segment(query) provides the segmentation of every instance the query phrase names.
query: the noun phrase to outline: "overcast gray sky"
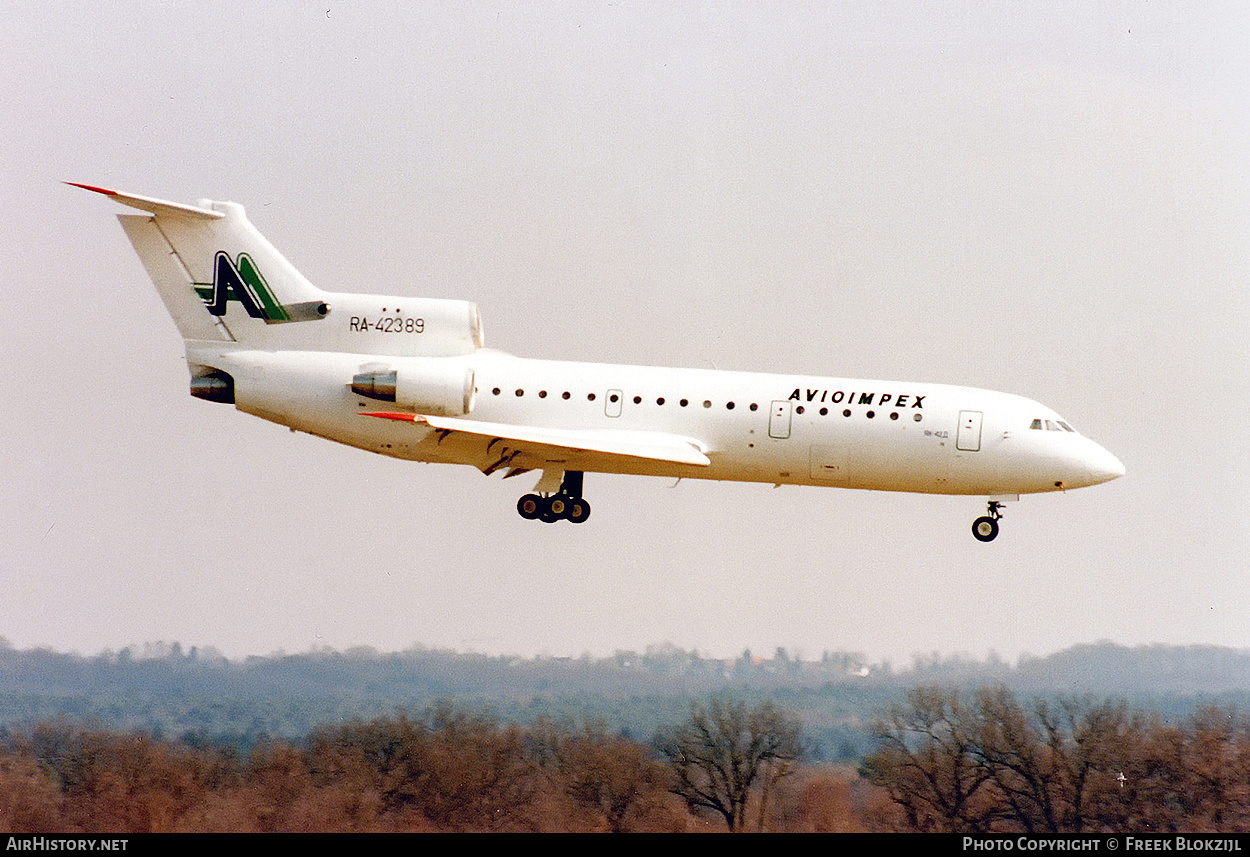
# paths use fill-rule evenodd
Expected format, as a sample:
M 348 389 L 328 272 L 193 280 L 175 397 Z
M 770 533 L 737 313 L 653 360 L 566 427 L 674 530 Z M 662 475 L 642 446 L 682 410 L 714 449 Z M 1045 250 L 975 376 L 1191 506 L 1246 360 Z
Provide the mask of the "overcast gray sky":
M 339 3 L 4 3 L 0 58 L 0 358 L 6 370 L 0 431 L 0 633 L 12 644 L 91 653 L 157 639 L 218 648 L 228 656 L 363 645 L 391 651 L 418 644 L 490 653 L 600 655 L 667 641 L 711 655 L 853 649 L 901 665 L 917 653 L 1044 654 L 1081 642 L 1250 645 L 1249 377 L 1250 15 L 1242 3 Z M 1125 461 L 1128 475 L 1109 485 L 1010 504 L 997 542 L 980 545 L 968 531 L 984 500 L 587 475 L 593 518 L 581 527 L 523 522 L 513 508 L 527 481 L 369 456 L 189 397 L 181 342 L 106 200 L 57 183 L 65 179 L 175 200 L 230 199 L 314 282 L 329 289 L 470 299 L 480 304 L 489 346 L 528 356 L 945 382 L 1016 392 L 1043 401 Z

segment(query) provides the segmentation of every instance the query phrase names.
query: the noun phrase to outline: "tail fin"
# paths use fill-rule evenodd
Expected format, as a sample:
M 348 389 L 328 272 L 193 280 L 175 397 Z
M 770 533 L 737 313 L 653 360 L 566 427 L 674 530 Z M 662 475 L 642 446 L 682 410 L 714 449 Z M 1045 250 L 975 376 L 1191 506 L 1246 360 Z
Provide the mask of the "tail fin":
M 328 313 L 327 296 L 303 277 L 248 221 L 241 204 L 205 201 L 193 206 L 136 196 L 82 184 L 68 184 L 108 196 L 127 205 L 150 213 L 146 215 L 118 215 L 121 223 L 185 340 L 214 340 L 267 345 L 289 344 L 307 337 L 280 333 L 271 325 L 320 320 Z

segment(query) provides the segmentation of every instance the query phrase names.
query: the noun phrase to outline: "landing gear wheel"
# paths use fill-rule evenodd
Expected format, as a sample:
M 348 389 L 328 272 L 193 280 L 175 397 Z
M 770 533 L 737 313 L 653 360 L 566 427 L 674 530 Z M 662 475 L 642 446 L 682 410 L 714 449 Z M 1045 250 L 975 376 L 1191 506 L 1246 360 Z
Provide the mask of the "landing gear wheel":
M 578 524 L 585 522 L 590 515 L 590 504 L 581 498 L 568 501 L 566 517 L 571 523 Z
M 538 517 L 540 521 L 550 524 L 555 523 L 563 517 L 564 505 L 560 500 L 558 504 L 561 509 L 557 512 L 555 508 L 558 498 L 548 497 L 540 500 L 541 508 Z
M 972 526 L 972 531 L 975 538 L 982 542 L 989 542 L 994 540 L 997 536 L 999 532 L 999 523 L 995 518 L 987 516 L 983 516 L 976 519 Z
M 542 511 L 545 505 L 544 499 L 536 494 L 526 494 L 519 499 L 517 505 L 517 510 L 521 517 L 530 520 L 538 518 Z
M 583 523 L 590 516 L 590 504 L 582 498 L 583 473 L 579 471 L 570 471 L 565 473 L 558 492 L 546 495 L 535 493 L 525 494 L 517 501 L 517 512 L 527 520 L 540 520 L 546 523 L 554 523 L 559 520 L 567 520 L 573 523 Z M 546 481 L 546 475 L 540 483 L 540 488 Z

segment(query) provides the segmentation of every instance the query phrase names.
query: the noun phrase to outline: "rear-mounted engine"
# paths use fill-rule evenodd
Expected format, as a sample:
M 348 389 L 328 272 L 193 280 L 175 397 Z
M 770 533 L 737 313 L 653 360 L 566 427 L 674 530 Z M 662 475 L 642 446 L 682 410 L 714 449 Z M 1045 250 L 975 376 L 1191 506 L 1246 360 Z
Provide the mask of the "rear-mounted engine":
M 229 404 L 235 404 L 234 378 L 229 374 L 216 369 L 212 371 L 192 378 L 190 384 L 190 394 L 195 397 L 214 402 Z
M 380 367 L 361 367 L 367 369 L 353 376 L 351 389 L 355 394 L 375 400 L 389 402 L 418 413 L 447 416 L 467 415 L 472 411 L 475 394 L 475 375 L 473 369 L 460 360 L 448 360 L 437 358 L 413 358 L 396 363 L 394 368 Z

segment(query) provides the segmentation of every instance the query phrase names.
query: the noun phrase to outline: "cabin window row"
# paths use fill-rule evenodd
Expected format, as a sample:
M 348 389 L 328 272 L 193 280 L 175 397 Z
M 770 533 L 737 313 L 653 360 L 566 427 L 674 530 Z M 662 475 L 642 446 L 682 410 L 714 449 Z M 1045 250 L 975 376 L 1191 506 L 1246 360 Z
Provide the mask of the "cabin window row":
M 621 397 L 619 393 L 609 393 L 608 400 L 613 403 L 620 401 Z M 654 402 L 658 406 L 663 406 L 669 401 L 664 397 L 657 397 Z M 676 402 L 681 407 L 691 406 L 691 400 L 684 398 Z M 505 392 L 499 386 L 491 389 L 492 395 L 499 396 Z M 735 401 L 729 401 L 725 403 L 726 410 L 733 410 L 737 407 Z M 591 392 L 586 394 L 586 400 L 594 402 L 597 398 L 597 393 Z M 522 387 L 514 390 L 515 397 L 523 397 L 526 393 Z M 572 399 L 572 393 L 564 390 L 560 395 L 563 400 Z M 701 404 L 703 408 L 710 409 L 713 405 L 712 400 L 703 400 Z M 802 404 L 795 408 L 795 414 L 803 415 L 806 409 Z M 823 407 L 818 410 L 821 417 L 830 414 L 829 408 Z M 642 404 L 643 397 L 636 395 L 631 398 L 634 404 Z M 750 411 L 759 411 L 759 403 L 752 403 L 747 406 Z M 547 398 L 549 394 L 547 390 L 539 390 L 537 394 L 539 398 Z M 868 419 L 875 418 L 877 412 L 870 410 L 864 413 Z M 850 408 L 841 411 L 844 418 L 854 415 Z M 913 418 L 917 423 L 924 418 L 921 413 L 914 413 Z M 899 413 L 895 411 L 890 413 L 890 420 L 899 420 Z
M 611 393 L 607 397 L 610 402 L 615 403 L 622 400 L 618 393 Z M 596 401 L 598 397 L 595 392 L 586 393 L 586 399 L 591 402 Z M 683 398 L 677 402 L 682 408 L 691 405 L 691 400 Z M 522 388 L 518 388 L 513 392 L 516 397 L 523 397 L 527 392 Z M 655 401 L 656 405 L 662 406 L 669 401 L 664 397 L 658 397 Z M 491 390 L 492 395 L 498 396 L 503 394 L 503 389 L 496 387 Z M 633 404 L 642 404 L 643 397 L 636 395 L 632 397 Z M 565 391 L 560 394 L 562 399 L 568 400 L 573 397 L 569 391 Z M 725 404 L 727 410 L 735 410 L 736 402 L 730 401 Z M 537 394 L 539 398 L 546 398 L 549 394 L 547 390 L 540 390 Z M 705 408 L 711 408 L 714 404 L 709 400 L 703 400 L 701 404 Z M 751 403 L 749 409 L 756 412 L 760 406 L 756 403 Z
M 864 411 L 864 416 L 869 419 L 874 419 L 877 414 L 875 410 L 871 410 Z M 848 418 L 852 416 L 854 412 L 849 408 L 841 409 L 841 415 Z M 889 415 L 890 420 L 897 420 L 901 417 L 899 411 L 892 411 Z M 801 415 L 805 413 L 805 408 L 802 404 L 795 407 L 795 414 Z M 826 407 L 821 407 L 818 413 L 822 416 L 828 415 L 831 411 Z M 919 422 L 923 419 L 923 415 L 917 412 L 913 414 L 913 421 Z

